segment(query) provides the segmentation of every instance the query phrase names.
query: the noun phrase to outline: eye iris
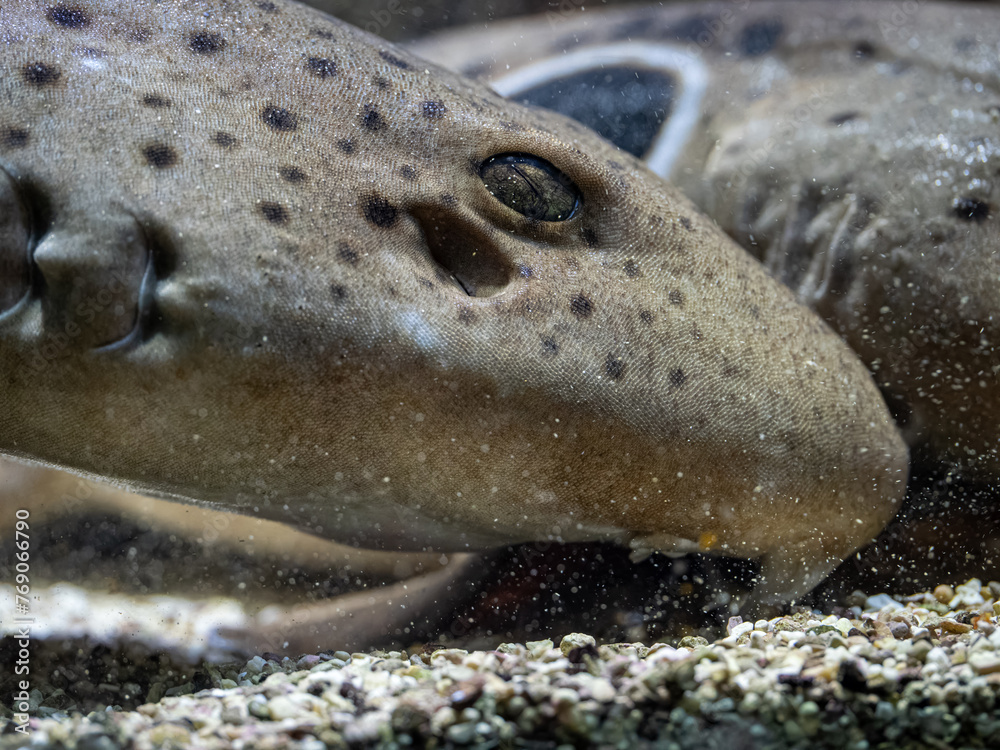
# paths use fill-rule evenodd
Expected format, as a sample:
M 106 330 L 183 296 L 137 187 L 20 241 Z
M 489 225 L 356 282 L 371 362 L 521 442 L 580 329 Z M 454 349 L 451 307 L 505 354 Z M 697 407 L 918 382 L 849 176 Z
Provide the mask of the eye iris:
M 531 219 L 550 222 L 567 220 L 575 213 L 581 201 L 580 191 L 566 175 L 545 160 L 526 154 L 511 153 L 496 155 L 485 161 L 480 169 L 480 176 L 490 193 L 507 206 Z

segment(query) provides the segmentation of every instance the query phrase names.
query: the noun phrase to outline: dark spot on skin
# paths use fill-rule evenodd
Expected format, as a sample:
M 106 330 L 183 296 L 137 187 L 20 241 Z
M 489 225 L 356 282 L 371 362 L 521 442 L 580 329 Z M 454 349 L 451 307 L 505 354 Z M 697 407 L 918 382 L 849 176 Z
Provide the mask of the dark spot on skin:
M 748 57 L 760 56 L 769 52 L 775 47 L 784 30 L 784 25 L 780 19 L 768 19 L 755 22 L 744 28 L 739 38 L 739 47 L 742 53 Z
M 606 163 L 612 170 L 619 171 L 623 170 L 623 165 L 617 161 L 611 160 Z
M 755 319 L 759 319 L 760 315 L 760 310 L 757 305 L 753 305 L 750 309 L 750 315 Z
M 390 86 L 390 81 L 384 77 L 380 76 L 373 77 L 373 81 L 378 88 L 384 90 L 388 89 Z
M 314 29 L 310 32 L 315 36 L 327 40 L 331 40 L 335 38 L 333 33 L 329 31 L 322 29 Z
M 394 66 L 403 70 L 407 70 L 410 67 L 408 63 L 386 51 L 380 51 L 379 54 L 382 59 Z
M 385 123 L 382 117 L 376 108 L 371 104 L 365 105 L 365 114 L 362 119 L 362 126 L 369 131 L 375 132 L 384 127 Z
M 29 132 L 25 129 L 13 127 L 9 127 L 0 131 L 0 145 L 7 149 L 20 148 L 26 146 L 30 140 Z
M 466 325 L 472 325 L 476 320 L 476 315 L 472 310 L 466 307 L 459 308 L 458 317 L 458 321 Z
M 276 131 L 283 132 L 288 132 L 296 130 L 298 125 L 298 118 L 288 110 L 270 105 L 265 107 L 260 116 L 267 126 Z
M 623 270 L 626 276 L 630 278 L 634 278 L 639 275 L 639 270 L 634 260 L 629 259 L 624 265 Z
M 687 379 L 687 377 L 681 368 L 672 370 L 669 374 L 669 381 L 672 386 L 677 387 L 683 386 Z
M 547 356 L 554 356 L 558 355 L 560 348 L 557 342 L 552 337 L 546 337 L 541 339 L 543 350 L 543 354 Z
M 79 50 L 81 55 L 89 59 L 102 59 L 106 57 L 107 53 L 105 50 L 97 48 L 86 47 Z
M 90 19 L 87 13 L 77 5 L 59 4 L 48 9 L 46 16 L 49 21 L 58 26 L 71 29 L 79 29 L 86 28 L 90 23 Z
M 418 277 L 418 283 L 422 286 L 428 289 L 433 289 L 435 285 L 432 281 L 428 279 L 423 277 Z
M 155 94 L 146 94 L 141 100 L 141 105 L 152 108 L 169 108 L 172 103 L 168 98 Z
M 356 264 L 359 260 L 359 256 L 356 250 L 354 250 L 348 242 L 340 242 L 337 248 L 337 252 L 338 258 L 342 261 L 352 265 Z
M 290 183 L 301 183 L 306 181 L 307 177 L 306 173 L 298 167 L 292 166 L 283 166 L 278 169 L 279 176 L 286 181 Z
M 26 64 L 22 69 L 22 75 L 25 81 L 30 85 L 40 87 L 53 84 L 59 80 L 61 76 L 61 71 L 56 67 L 40 62 Z
M 191 51 L 197 54 L 208 55 L 216 53 L 222 50 L 225 46 L 225 40 L 221 35 L 217 33 L 201 31 L 192 33 L 189 37 L 188 46 Z
M 166 144 L 160 143 L 155 143 L 145 146 L 142 152 L 145 159 L 150 166 L 159 169 L 164 169 L 174 166 L 178 160 L 178 155 L 174 148 Z
M 499 124 L 501 128 L 508 132 L 518 132 L 524 130 L 523 126 L 513 122 L 505 121 L 501 121 L 497 124 Z
M 828 118 L 829 123 L 835 126 L 839 126 L 858 118 L 860 114 L 858 111 L 848 111 L 834 115 Z
M 654 317 L 652 313 L 643 309 L 639 314 L 639 318 L 646 326 L 651 325 L 654 321 Z
M 534 275 L 534 271 L 530 266 L 519 264 L 518 268 L 518 272 L 521 277 L 526 279 L 530 278 Z
M 398 209 L 387 200 L 379 195 L 370 195 L 363 200 L 362 205 L 362 211 L 364 216 L 367 221 L 376 226 L 382 228 L 388 228 L 394 225 L 398 216 Z
M 615 380 L 619 380 L 623 377 L 625 369 L 625 364 L 622 360 L 609 353 L 605 361 L 605 371 L 608 376 Z
M 336 75 L 336 65 L 334 60 L 328 58 L 314 57 L 308 57 L 306 64 L 306 68 L 311 74 L 323 79 L 332 77 Z
M 668 294 L 668 300 L 671 304 L 676 305 L 683 305 L 683 297 L 682 293 L 678 290 L 671 290 Z
M 979 223 L 984 221 L 991 217 L 991 208 L 989 204 L 969 196 L 964 196 L 955 200 L 953 207 L 953 212 L 956 217 L 965 221 L 970 221 Z
M 353 153 L 355 149 L 353 142 L 349 139 L 342 139 L 337 141 L 337 148 L 343 153 L 349 155 Z
M 279 225 L 286 224 L 289 218 L 288 213 L 285 207 L 278 203 L 265 201 L 259 204 L 259 210 L 263 216 L 269 223 Z
M 422 113 L 425 118 L 432 119 L 439 119 L 443 118 L 447 111 L 447 108 L 443 101 L 437 100 L 430 100 L 422 102 Z
M 233 148 L 237 143 L 237 137 L 223 131 L 218 131 L 210 137 L 211 142 L 220 147 L 226 149 Z
M 571 312 L 578 318 L 583 319 L 589 318 L 593 311 L 592 303 L 586 296 L 580 294 L 572 298 L 570 305 Z
M 272 2 L 268 2 L 258 2 L 257 7 L 261 10 L 270 13 L 277 13 L 277 6 Z
M 581 235 L 585 242 L 590 247 L 596 247 L 598 243 L 596 232 L 590 227 L 583 227 L 581 230 Z
M 417 172 L 414 166 L 408 165 L 402 165 L 399 169 L 399 173 L 404 179 L 412 181 L 416 179 Z
M 348 291 L 343 285 L 335 284 L 330 286 L 331 297 L 337 301 L 344 301 L 348 296 Z
M 875 47 L 870 41 L 861 41 L 855 45 L 852 53 L 854 58 L 858 60 L 866 60 L 872 58 L 875 53 Z
M 458 205 L 458 201 L 456 197 L 452 194 L 447 194 L 441 194 L 441 201 L 445 206 L 452 207 Z
M 678 220 L 685 230 L 689 231 L 694 231 L 693 225 L 689 217 L 683 216 Z

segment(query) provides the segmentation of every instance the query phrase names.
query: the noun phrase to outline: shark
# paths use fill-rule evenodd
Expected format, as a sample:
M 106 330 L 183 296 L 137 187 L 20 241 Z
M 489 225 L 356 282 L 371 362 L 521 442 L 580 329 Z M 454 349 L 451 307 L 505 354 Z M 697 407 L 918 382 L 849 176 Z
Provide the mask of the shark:
M 354 601 L 386 610 L 376 629 L 410 616 L 398 601 L 439 600 L 473 554 L 507 544 L 535 541 L 608 541 L 640 554 L 703 551 L 761 560 L 756 601 L 783 602 L 807 592 L 845 557 L 873 538 L 896 512 L 907 482 L 908 450 L 870 373 L 842 338 L 681 194 L 633 156 L 562 114 L 508 101 L 489 88 L 292 1 L 14 1 L 0 6 L 0 452 L 18 462 L 64 469 L 149 496 L 285 524 L 327 540 L 389 554 L 451 552 L 458 564 Z M 294 651 L 337 644 L 359 627 L 355 609 L 336 603 L 264 639 Z
M 413 51 L 487 83 L 514 101 L 562 112 L 595 129 L 674 184 L 844 338 L 871 370 L 910 448 L 914 464 L 949 481 L 995 485 L 1000 477 L 1000 214 L 997 188 L 1000 171 L 1000 12 L 993 6 L 955 3 L 755 2 L 728 0 L 580 12 L 570 5 L 546 15 L 445 32 L 415 41 Z

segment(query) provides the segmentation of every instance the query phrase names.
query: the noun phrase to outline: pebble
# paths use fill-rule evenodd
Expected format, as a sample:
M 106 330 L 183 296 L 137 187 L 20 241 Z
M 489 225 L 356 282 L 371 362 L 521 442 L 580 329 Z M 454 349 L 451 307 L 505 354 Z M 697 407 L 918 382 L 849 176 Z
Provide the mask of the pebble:
M 852 595 L 858 605 L 845 616 L 807 612 L 753 622 L 733 618 L 715 641 L 688 635 L 675 644 L 600 644 L 588 633 L 571 633 L 560 639 L 504 644 L 485 652 L 446 647 L 429 653 L 320 654 L 274 660 L 257 657 L 243 664 L 206 667 L 210 687 L 192 695 L 191 677 L 156 684 L 138 710 L 73 714 L 52 709 L 65 695 L 42 690 L 29 699 L 38 710 L 31 723 L 32 746 L 60 746 L 68 749 L 195 746 L 212 750 L 238 746 L 317 750 L 321 747 L 518 746 L 640 746 L 649 736 L 669 737 L 678 750 L 711 747 L 709 729 L 724 727 L 748 746 L 853 748 L 910 746 L 919 741 L 930 747 L 1000 747 L 1000 632 L 993 623 L 1000 586 L 975 580 L 900 600 L 886 595 Z M 0 721 L 0 748 L 19 747 L 6 714 Z M 109 694 L 137 690 L 137 684 L 108 685 Z
M 955 597 L 955 591 L 952 586 L 945 584 L 941 584 L 936 587 L 933 592 L 934 597 L 940 604 L 947 604 Z
M 985 602 L 982 591 L 982 586 L 980 580 L 974 578 L 963 584 L 955 587 L 955 595 L 948 604 L 949 608 L 973 607 L 981 605 Z
M 580 648 L 592 648 L 596 650 L 597 643 L 594 637 L 587 634 L 574 633 L 566 636 L 561 640 L 559 648 L 564 656 L 569 657 L 572 652 Z
M 969 656 L 968 664 L 974 669 L 977 674 L 982 675 L 992 674 L 1000 672 L 1000 657 L 992 654 L 975 654 Z
M 906 622 L 898 621 L 889 622 L 889 629 L 892 635 L 898 640 L 903 640 L 909 638 L 911 634 L 910 626 Z
M 874 610 L 881 610 L 887 607 L 894 609 L 901 609 L 904 605 L 890 596 L 891 595 L 883 593 L 867 598 L 865 602 L 864 608 L 869 611 Z
M 525 646 L 530 657 L 535 659 L 539 659 L 549 651 L 554 648 L 553 642 L 549 639 L 543 639 L 545 640 L 533 641 L 528 641 Z

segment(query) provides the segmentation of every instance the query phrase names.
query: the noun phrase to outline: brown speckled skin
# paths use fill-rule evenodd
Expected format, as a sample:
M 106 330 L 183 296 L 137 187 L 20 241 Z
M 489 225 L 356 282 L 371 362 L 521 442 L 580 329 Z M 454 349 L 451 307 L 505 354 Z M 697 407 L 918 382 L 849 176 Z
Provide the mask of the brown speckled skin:
M 698 549 L 764 559 L 763 599 L 801 594 L 892 517 L 906 482 L 906 451 L 865 368 L 839 339 L 686 201 L 636 162 L 564 118 L 511 105 L 485 89 L 315 12 L 285 2 L 8 3 L 0 8 L 0 194 L 8 218 L 0 234 L 5 310 L 0 318 L 0 451 L 120 481 L 138 491 L 274 519 L 352 544 L 397 549 L 478 550 L 513 541 L 606 539 L 662 551 Z M 565 223 L 533 222 L 494 199 L 478 177 L 478 164 L 503 152 L 531 152 L 563 169 L 584 194 L 581 210 Z M 469 296 L 444 265 L 471 276 L 489 296 Z
M 915 453 L 938 471 L 988 483 L 1000 477 L 1000 180 L 1000 8 L 957 3 L 799 2 L 748 2 L 737 1 L 560 13 L 429 38 L 416 46 L 421 54 L 487 81 L 508 75 L 525 65 L 614 42 L 665 43 L 698 59 L 709 71 L 697 125 L 668 177 L 844 337 L 872 370 Z

